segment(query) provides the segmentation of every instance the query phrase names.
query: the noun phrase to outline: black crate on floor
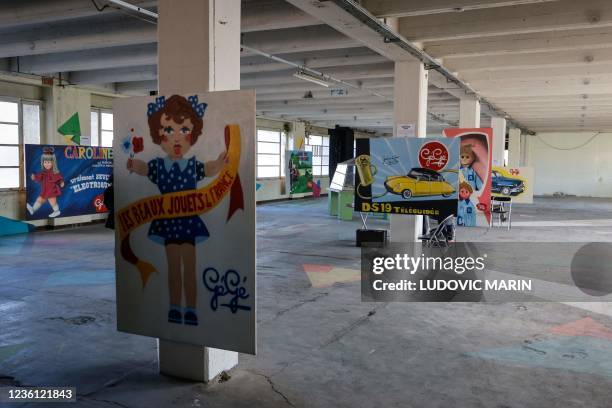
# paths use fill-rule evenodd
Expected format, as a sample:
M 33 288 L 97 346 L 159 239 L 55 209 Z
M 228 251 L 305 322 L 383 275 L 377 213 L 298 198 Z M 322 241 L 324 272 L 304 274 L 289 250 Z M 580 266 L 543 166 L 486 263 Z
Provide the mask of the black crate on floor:
M 356 246 L 360 247 L 362 246 L 381 247 L 386 245 L 388 235 L 387 234 L 387 230 L 367 229 L 357 229 L 356 232 Z

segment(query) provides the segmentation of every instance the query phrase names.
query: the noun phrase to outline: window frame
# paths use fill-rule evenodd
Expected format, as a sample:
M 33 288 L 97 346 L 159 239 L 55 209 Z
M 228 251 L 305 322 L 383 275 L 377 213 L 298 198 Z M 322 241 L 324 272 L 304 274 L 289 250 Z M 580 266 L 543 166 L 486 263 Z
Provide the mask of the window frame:
M 284 161 L 282 148 L 283 144 L 283 136 L 284 134 L 282 130 L 269 127 L 256 127 L 256 161 L 255 165 L 256 177 L 257 180 L 275 180 L 282 179 L 283 175 L 283 169 Z M 279 165 L 259 165 L 259 158 L 259 132 L 260 130 L 278 133 L 279 134 L 278 143 L 272 142 L 263 141 L 260 143 L 274 144 L 278 144 L 278 149 Z M 268 177 L 258 177 L 258 171 L 259 167 L 274 168 L 278 168 L 278 176 Z M 266 155 L 275 156 L 277 153 L 261 153 L 262 155 Z
M 109 131 L 102 129 L 102 113 L 113 115 L 113 119 L 114 117 L 114 113 L 112 109 L 105 108 L 92 106 L 90 108 L 90 117 L 91 113 L 95 113 L 97 117 L 97 141 L 98 141 L 97 145 L 92 145 L 93 139 L 93 133 L 90 137 L 90 146 L 101 147 L 102 145 L 102 131 Z M 113 142 L 114 140 L 115 133 L 113 128 Z M 112 147 L 112 143 L 111 146 L 103 146 L 106 147 Z M 90 127 L 91 129 L 91 124 Z
M 0 102 L 16 103 L 18 112 L 17 123 L 0 121 L 0 124 L 18 125 L 18 140 L 17 145 L 13 144 L 0 143 L 0 147 L 18 147 L 18 158 L 19 166 L 5 166 L 0 163 L 0 168 L 3 169 L 8 168 L 12 169 L 17 168 L 19 176 L 19 183 L 18 187 L 0 187 L 0 192 L 21 191 L 25 191 L 25 176 L 24 178 L 25 165 L 23 141 L 24 141 L 23 132 L 22 98 L 0 96 Z
M 325 177 L 329 178 L 329 157 L 330 139 L 330 135 L 324 135 L 312 133 L 307 136 L 304 145 L 311 147 L 311 151 L 314 159 L 315 155 L 314 146 L 317 146 L 321 148 L 321 154 L 316 156 L 321 158 L 321 164 L 317 165 L 313 164 L 313 177 L 317 177 L 321 178 Z M 321 137 L 321 145 L 310 145 L 310 136 Z M 320 168 L 320 174 L 315 174 L 314 170 L 315 166 Z M 328 151 L 327 155 L 323 154 L 323 147 L 327 147 Z M 323 158 L 327 157 L 328 164 L 323 164 Z M 327 145 L 323 144 L 326 139 L 327 141 Z M 325 168 L 326 173 L 324 175 L 323 170 Z
M 19 187 L 7 187 L 9 188 L 0 187 L 0 193 L 11 192 L 26 192 L 25 158 L 25 142 L 23 120 L 23 104 L 36 105 L 39 107 L 39 145 L 43 135 L 45 123 L 44 122 L 44 101 L 40 100 L 25 98 L 5 96 L 0 96 L 0 102 L 4 102 L 17 103 L 18 109 L 18 145 L 1 143 L 0 146 L 5 147 L 18 147 L 19 162 L 19 166 L 4 166 L 0 164 L 0 168 L 18 168 L 19 172 Z M 14 125 L 14 122 L 0 122 L 1 123 Z

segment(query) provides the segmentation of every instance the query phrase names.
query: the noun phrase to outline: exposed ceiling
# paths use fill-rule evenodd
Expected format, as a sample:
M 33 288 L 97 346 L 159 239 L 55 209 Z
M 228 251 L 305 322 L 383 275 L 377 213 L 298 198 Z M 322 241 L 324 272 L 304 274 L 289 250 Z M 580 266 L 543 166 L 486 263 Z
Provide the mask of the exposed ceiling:
M 377 17 L 382 17 L 410 42 L 417 45 L 482 96 L 530 130 L 612 130 L 612 2 L 599 0 L 428 0 L 362 0 L 361 5 Z M 241 87 L 257 89 L 257 114 L 286 120 L 301 119 L 327 126 L 338 124 L 387 133 L 391 131 L 393 108 L 393 61 L 403 57 L 396 43 L 383 44 L 382 35 L 337 11 L 340 1 L 294 0 L 243 0 L 242 22 L 243 44 L 315 69 L 362 89 L 333 86 L 326 88 L 294 77 L 295 68 L 246 51 L 241 58 Z M 15 72 L 59 75 L 74 84 L 100 87 L 108 91 L 129 94 L 145 94 L 156 88 L 156 26 L 108 7 L 99 12 L 91 0 L 3 0 L 0 4 L 0 67 Z M 439 76 L 431 75 L 429 91 L 430 133 L 458 122 L 460 88 Z M 129 0 L 135 4 L 155 10 L 155 0 Z M 349 90 L 342 96 L 332 96 L 331 88 Z M 483 108 L 483 126 L 489 123 L 488 110 Z M 98 7 L 105 5 L 105 0 L 96 0 Z

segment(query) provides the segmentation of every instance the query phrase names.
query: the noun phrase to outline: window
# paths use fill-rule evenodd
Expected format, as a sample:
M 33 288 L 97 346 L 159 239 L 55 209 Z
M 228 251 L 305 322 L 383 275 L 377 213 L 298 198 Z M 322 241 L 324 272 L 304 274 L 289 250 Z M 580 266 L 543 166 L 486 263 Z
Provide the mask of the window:
M 15 188 L 19 188 L 23 186 L 23 182 L 20 176 L 20 171 L 22 163 L 22 150 L 21 146 L 23 143 L 34 144 L 40 143 L 40 103 L 36 102 L 29 102 L 17 100 L 12 101 L 8 100 L 0 100 L 0 189 Z
M 93 108 L 91 111 L 91 145 L 93 146 L 112 147 L 113 139 L 113 116 L 112 112 L 103 109 Z
M 281 159 L 282 145 L 281 131 L 269 130 L 257 129 L 257 178 L 276 178 L 281 177 L 281 173 L 282 163 L 285 161 Z
M 327 136 L 310 135 L 307 139 L 306 146 L 306 151 L 312 151 L 313 159 L 312 157 L 313 165 L 313 175 L 318 176 L 328 176 L 329 152 L 329 137 Z

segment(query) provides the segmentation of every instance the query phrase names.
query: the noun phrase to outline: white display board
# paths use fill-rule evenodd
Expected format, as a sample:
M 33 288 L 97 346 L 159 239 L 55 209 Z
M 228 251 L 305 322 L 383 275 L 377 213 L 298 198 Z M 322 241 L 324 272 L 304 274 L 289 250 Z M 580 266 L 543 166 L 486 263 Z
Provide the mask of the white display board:
M 227 91 L 220 92 L 117 99 L 114 104 L 114 174 L 116 229 L 117 330 L 168 340 L 254 354 L 256 349 L 255 183 L 255 95 L 253 91 Z

